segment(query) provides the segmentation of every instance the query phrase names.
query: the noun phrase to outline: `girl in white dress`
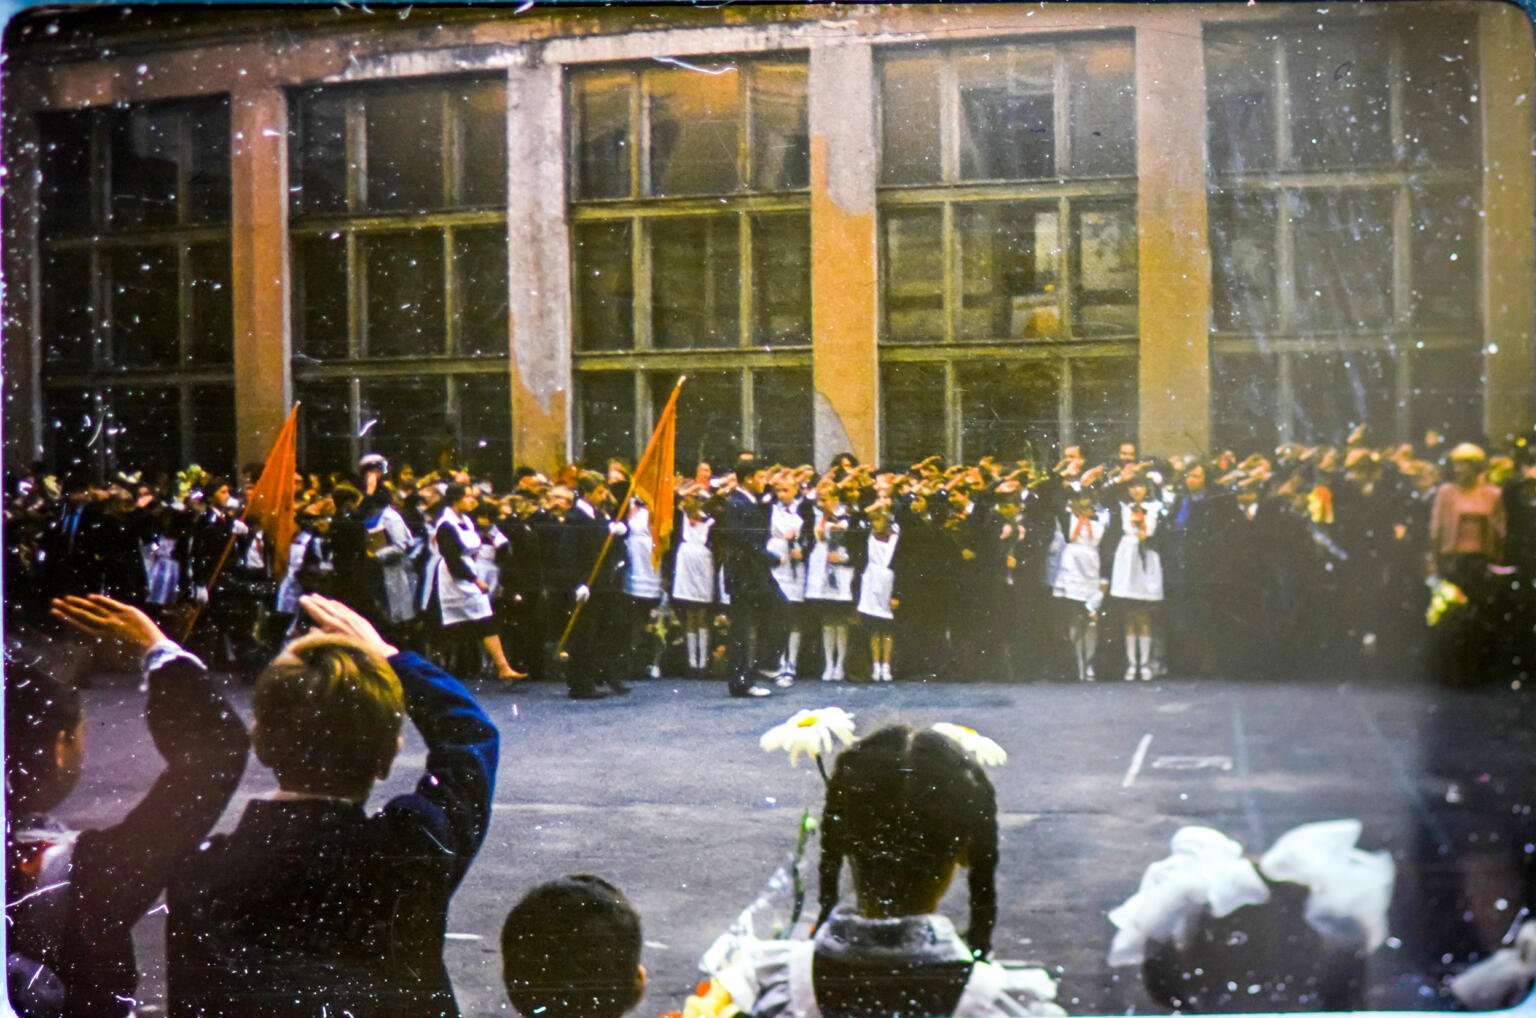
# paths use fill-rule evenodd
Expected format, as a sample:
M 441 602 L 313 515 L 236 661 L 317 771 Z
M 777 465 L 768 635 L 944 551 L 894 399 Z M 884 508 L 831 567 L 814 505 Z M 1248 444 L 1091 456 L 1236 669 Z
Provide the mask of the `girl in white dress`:
M 1069 610 L 1067 622 L 1068 634 L 1074 651 L 1079 681 L 1091 682 L 1095 679 L 1093 663 L 1097 642 L 1096 618 L 1108 584 L 1102 577 L 1100 548 L 1109 524 L 1108 513 L 1096 509 L 1092 493 L 1078 489 L 1071 494 L 1069 511 L 1058 520 L 1053 542 L 1052 556 L 1054 571 L 1051 577 L 1052 594 Z
M 777 683 L 781 687 L 789 687 L 796 679 L 802 632 L 806 584 L 805 543 L 803 539 L 806 529 L 798 483 L 790 477 L 777 482 L 775 500 L 771 508 L 768 551 L 778 557 L 772 573 L 784 598 L 786 645 L 782 655 Z
M 690 490 L 682 496 L 681 518 L 674 537 L 672 598 L 683 612 L 684 628 L 690 674 L 701 675 L 708 665 L 710 648 L 709 610 L 714 602 L 715 566 L 710 542 L 714 519 L 706 514 L 700 493 Z
M 893 678 L 891 667 L 894 610 L 899 607 L 899 599 L 895 595 L 895 562 L 900 536 L 900 527 L 894 523 L 889 508 L 877 507 L 868 512 L 870 530 L 865 545 L 865 564 L 861 573 L 857 612 L 869 634 L 871 661 L 871 682 L 890 682 Z
M 1149 498 L 1150 486 L 1146 478 L 1137 476 L 1126 482 L 1126 499 L 1117 506 L 1112 523 L 1119 531 L 1111 564 L 1109 595 L 1121 601 L 1124 615 L 1127 661 L 1126 681 L 1149 680 L 1154 676 L 1151 662 L 1152 640 L 1152 611 L 1163 599 L 1163 578 L 1160 557 L 1155 543 L 1165 510 L 1160 502 Z
M 828 484 L 818 490 L 818 502 L 812 518 L 813 543 L 806 566 L 806 601 L 816 606 L 821 619 L 825 664 L 822 681 L 840 681 L 844 679 L 849 627 L 852 620 L 854 569 L 846 546 L 850 521 L 838 490 Z

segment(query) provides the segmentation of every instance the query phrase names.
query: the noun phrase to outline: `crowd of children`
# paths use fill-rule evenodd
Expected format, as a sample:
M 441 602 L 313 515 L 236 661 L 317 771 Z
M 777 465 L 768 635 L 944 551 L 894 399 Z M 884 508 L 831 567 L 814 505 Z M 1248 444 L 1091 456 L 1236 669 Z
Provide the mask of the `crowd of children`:
M 825 680 L 1076 678 L 1412 672 L 1421 664 L 1459 680 L 1519 670 L 1536 610 L 1536 467 L 1524 440 L 1491 457 L 1475 445 L 1369 446 L 1360 432 L 1339 448 L 1287 446 L 1268 454 L 1142 459 L 1128 442 L 1107 463 L 1091 464 L 1073 447 L 1055 465 L 993 461 L 945 466 L 935 457 L 901 470 L 879 470 L 842 455 L 825 472 L 746 459 L 677 479 L 677 521 L 660 567 L 653 566 L 648 506 L 628 497 L 628 468 L 620 461 L 548 475 L 523 467 L 506 489 L 458 470 L 420 476 L 370 455 L 349 475 L 304 477 L 286 570 L 274 576 L 274 551 L 240 521 L 239 487 L 193 469 L 157 485 L 135 475 L 63 485 L 39 472 L 10 475 L 6 505 L 6 602 L 13 619 L 41 619 L 48 597 L 98 591 L 144 606 L 162 619 L 207 604 L 199 648 L 217 664 L 248 668 L 277 646 L 305 591 L 341 596 L 393 638 L 463 672 L 504 680 L 562 673 L 578 699 L 625 691 L 627 680 L 654 674 L 724 675 L 739 695 L 764 695 L 803 676 Z M 207 588 L 226 544 L 234 549 L 212 592 Z

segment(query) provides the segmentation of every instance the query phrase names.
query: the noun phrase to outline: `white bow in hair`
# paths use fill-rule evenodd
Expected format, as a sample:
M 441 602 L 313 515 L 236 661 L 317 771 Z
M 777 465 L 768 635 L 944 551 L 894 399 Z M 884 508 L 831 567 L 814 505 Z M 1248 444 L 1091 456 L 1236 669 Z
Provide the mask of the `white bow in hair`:
M 1388 938 L 1387 915 L 1395 879 L 1395 864 L 1387 852 L 1366 852 L 1356 847 L 1364 826 L 1355 818 L 1304 824 L 1284 833 L 1260 859 L 1259 868 L 1272 881 L 1297 883 L 1310 888 L 1305 910 L 1305 920 L 1317 933 L 1345 944 L 1362 940 L 1367 953 L 1375 951 Z
M 1111 966 L 1135 965 L 1144 962 L 1148 940 L 1171 940 L 1183 946 L 1194 918 L 1207 908 L 1217 917 L 1227 916 L 1244 905 L 1265 903 L 1270 893 L 1251 862 L 1243 857 L 1243 846 L 1220 832 L 1204 826 L 1190 826 L 1180 829 L 1170 841 L 1171 855 L 1147 868 L 1138 892 L 1107 916 L 1117 929 L 1107 960 Z

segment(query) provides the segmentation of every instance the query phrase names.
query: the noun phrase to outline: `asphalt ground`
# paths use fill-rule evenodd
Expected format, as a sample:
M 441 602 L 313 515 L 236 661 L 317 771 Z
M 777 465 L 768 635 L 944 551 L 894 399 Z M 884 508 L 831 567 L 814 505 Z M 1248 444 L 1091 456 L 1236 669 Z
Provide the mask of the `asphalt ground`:
M 497 935 L 508 908 L 530 885 L 565 873 L 596 872 L 623 888 L 643 915 L 649 990 L 636 1015 L 653 1016 L 678 1007 L 695 980 L 698 957 L 788 857 L 801 809 L 821 807 L 816 768 L 758 748 L 757 736 L 801 707 L 841 706 L 853 712 L 861 733 L 897 719 L 920 725 L 946 720 L 972 726 L 1005 746 L 1011 760 L 991 773 L 997 788 L 1002 841 L 995 957 L 1043 962 L 1059 975 L 1061 1003 L 1073 1014 L 1156 1012 L 1132 970 L 1109 970 L 1104 958 L 1112 933 L 1105 913 L 1134 892 L 1145 866 L 1167 854 L 1168 839 L 1182 824 L 1209 824 L 1239 839 L 1255 856 L 1296 823 L 1353 816 L 1365 822 L 1363 847 L 1391 851 L 1399 868 L 1390 942 L 1373 960 L 1370 1004 L 1379 1008 L 1444 1008 L 1438 981 L 1505 934 L 1525 900 L 1524 864 L 1532 853 L 1536 712 L 1526 691 L 1505 687 L 1459 690 L 1319 679 L 1310 682 L 1174 681 L 1134 684 L 802 683 L 767 700 L 733 700 L 717 682 L 660 679 L 637 684 L 628 698 L 572 703 L 551 683 L 479 691 L 503 738 L 492 825 L 484 848 L 453 903 L 446 954 L 464 1012 L 470 1016 L 511 1013 L 500 987 Z M 84 694 L 89 726 L 85 775 L 60 816 L 80 827 L 107 824 L 148 787 L 159 765 L 144 728 L 135 677 L 105 674 Z M 164 1013 L 162 910 L 137 926 L 141 1014 Z M 391 777 L 373 792 L 374 806 L 419 778 L 425 750 L 413 729 Z M 220 829 L 232 827 L 247 798 L 274 790 L 272 776 L 253 760 Z M 957 880 L 943 908 L 965 927 L 964 880 Z M 239 710 L 249 718 L 249 691 L 231 686 Z

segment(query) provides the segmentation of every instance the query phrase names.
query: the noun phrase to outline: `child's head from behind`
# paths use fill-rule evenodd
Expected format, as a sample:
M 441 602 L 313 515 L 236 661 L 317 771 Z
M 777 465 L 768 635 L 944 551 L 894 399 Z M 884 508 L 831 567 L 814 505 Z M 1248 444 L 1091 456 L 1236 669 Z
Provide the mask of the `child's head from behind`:
M 873 918 L 934 912 L 959 865 L 969 868 L 970 921 L 967 942 L 979 956 L 988 952 L 996 914 L 995 873 L 998 857 L 995 791 L 979 765 L 948 737 L 938 732 L 894 724 L 861 739 L 838 757 L 828 788 L 822 828 L 823 848 L 820 871 L 823 922 L 837 902 L 840 870 L 846 857 L 852 870 L 860 912 Z
M 9 815 L 47 811 L 58 805 L 69 794 L 78 779 L 83 761 L 83 716 L 78 692 L 71 686 L 38 669 L 7 663 L 4 676 L 6 763 L 5 807 Z
M 366 798 L 374 780 L 386 777 L 400 744 L 405 702 L 399 679 L 387 662 L 345 637 L 314 633 L 291 642 L 266 668 L 257 683 L 253 704 L 253 742 L 258 758 L 275 772 L 282 789 L 358 799 Z
M 617 888 L 601 878 L 585 874 L 565 877 L 533 888 L 507 915 L 501 938 L 505 988 L 514 1007 L 527 1018 L 617 1018 L 638 1003 L 644 988 L 644 969 L 640 966 L 641 934 L 639 914 Z

